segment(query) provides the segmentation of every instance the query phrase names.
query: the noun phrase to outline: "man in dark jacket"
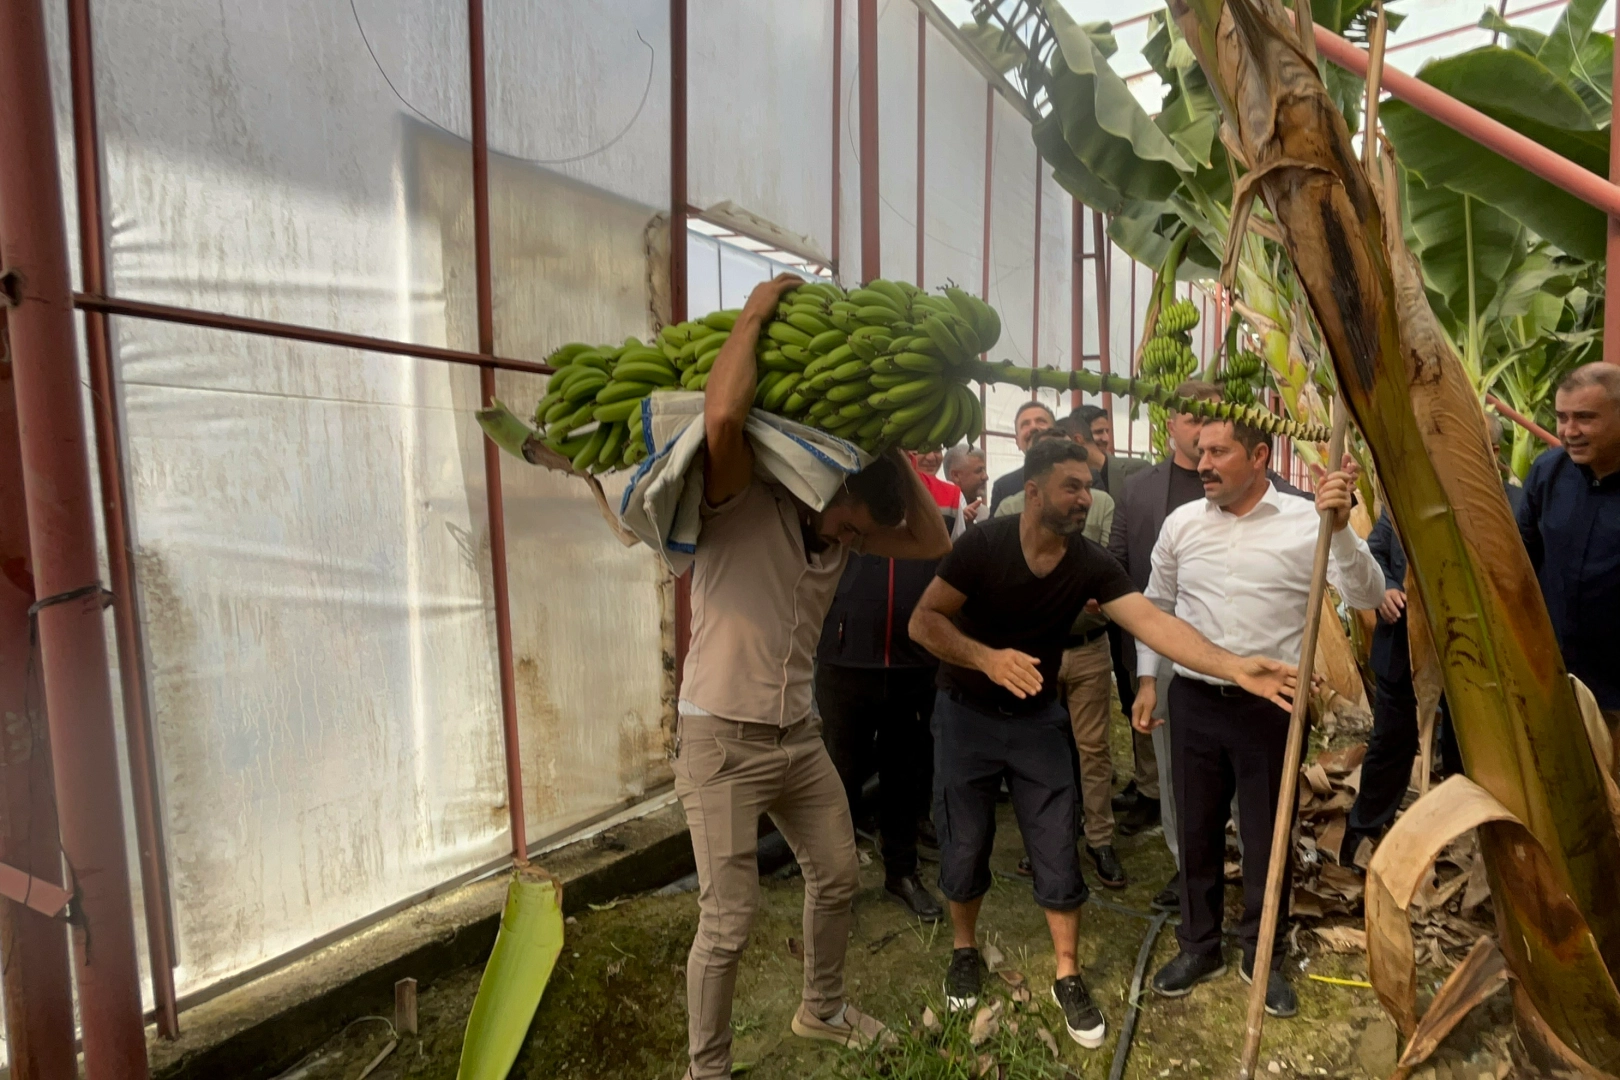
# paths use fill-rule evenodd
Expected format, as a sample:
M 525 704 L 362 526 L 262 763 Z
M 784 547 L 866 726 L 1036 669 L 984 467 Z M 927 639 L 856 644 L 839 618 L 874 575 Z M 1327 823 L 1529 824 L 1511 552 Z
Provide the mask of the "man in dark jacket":
M 1536 571 L 1551 621 L 1568 670 L 1589 686 L 1613 731 L 1620 726 L 1620 636 L 1615 617 L 1620 608 L 1620 367 L 1597 361 L 1574 370 L 1556 390 L 1555 407 L 1562 448 L 1546 451 L 1534 462 L 1524 484 L 1524 501 L 1518 515 L 1520 531 Z
M 876 770 L 879 778 L 878 819 L 887 891 L 921 920 L 933 922 L 943 917 L 943 909 L 918 876 L 918 819 L 926 813 L 932 782 L 933 741 L 930 732 L 937 660 L 910 640 L 907 627 L 916 603 L 934 576 L 938 562 L 851 555 L 825 622 L 816 655 L 815 696 L 823 722 L 823 738 L 846 790 L 853 818 L 860 820 L 863 783 Z
M 1093 469 L 1094 479 L 1093 490 L 1101 490 L 1110 495 L 1116 503 L 1123 498 L 1127 481 L 1139 472 L 1150 467 L 1150 462 L 1144 458 L 1116 456 L 1114 450 L 1112 419 L 1103 408 L 1093 405 L 1084 405 L 1071 415 L 1079 418 L 1089 429 L 1093 442 L 1102 452 L 1104 460 L 1100 468 Z
M 1020 453 L 1026 453 L 1036 433 L 1054 426 L 1055 418 L 1050 408 L 1042 402 L 1031 400 L 1020 405 L 1014 416 L 1014 436 L 1016 445 Z M 991 488 L 989 511 L 982 519 L 992 516 L 1002 500 L 1024 488 L 1023 470 L 1021 466 L 997 478 Z

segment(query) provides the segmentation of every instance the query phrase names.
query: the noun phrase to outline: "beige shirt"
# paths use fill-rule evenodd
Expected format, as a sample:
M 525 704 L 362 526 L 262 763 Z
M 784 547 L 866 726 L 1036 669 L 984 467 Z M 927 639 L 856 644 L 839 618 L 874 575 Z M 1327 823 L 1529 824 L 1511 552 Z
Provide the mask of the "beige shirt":
M 796 503 L 783 487 L 756 479 L 740 494 L 717 507 L 704 507 L 704 522 L 693 563 L 691 639 L 683 671 L 681 711 L 707 713 L 730 720 L 789 726 L 809 717 L 812 707 L 812 664 L 821 629 L 850 552 L 842 543 L 807 557 Z

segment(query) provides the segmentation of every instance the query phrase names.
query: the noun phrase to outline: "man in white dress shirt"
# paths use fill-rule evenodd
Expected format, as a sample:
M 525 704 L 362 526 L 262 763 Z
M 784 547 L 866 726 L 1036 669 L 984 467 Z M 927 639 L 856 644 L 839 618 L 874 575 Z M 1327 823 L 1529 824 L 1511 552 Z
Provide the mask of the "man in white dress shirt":
M 1186 621 L 1226 650 L 1298 663 L 1320 511 L 1334 514 L 1328 578 L 1352 608 L 1374 608 L 1383 600 L 1384 576 L 1368 547 L 1348 526 L 1356 468 L 1347 454 L 1341 471 L 1319 477 L 1316 503 L 1279 493 L 1266 476 L 1272 445 L 1261 431 L 1228 421 L 1211 421 L 1200 432 L 1198 467 L 1206 498 L 1183 505 L 1167 517 L 1154 549 L 1147 598 Z M 1170 690 L 1172 772 L 1181 858 L 1179 953 L 1154 976 L 1154 990 L 1174 998 L 1226 971 L 1221 949 L 1226 823 L 1236 794 L 1243 842 L 1244 913 L 1238 928 L 1244 980 L 1252 980 L 1289 717 L 1278 705 L 1177 665 Z M 1286 952 L 1286 919 L 1279 920 L 1266 1001 L 1268 1014 L 1289 1017 L 1297 1011 L 1296 997 L 1280 971 Z M 1157 679 L 1143 675 L 1131 716 L 1138 730 L 1152 730 Z M 1138 641 L 1138 672 L 1155 672 L 1159 657 Z

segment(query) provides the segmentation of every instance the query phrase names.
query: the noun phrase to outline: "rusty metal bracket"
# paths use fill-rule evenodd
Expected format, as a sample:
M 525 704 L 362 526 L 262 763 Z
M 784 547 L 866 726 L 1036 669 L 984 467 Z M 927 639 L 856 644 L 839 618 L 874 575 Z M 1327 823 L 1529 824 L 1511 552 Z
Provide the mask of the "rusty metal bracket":
M 25 906 L 49 918 L 71 921 L 73 894 L 60 886 L 36 877 L 5 863 L 0 863 L 0 895 Z

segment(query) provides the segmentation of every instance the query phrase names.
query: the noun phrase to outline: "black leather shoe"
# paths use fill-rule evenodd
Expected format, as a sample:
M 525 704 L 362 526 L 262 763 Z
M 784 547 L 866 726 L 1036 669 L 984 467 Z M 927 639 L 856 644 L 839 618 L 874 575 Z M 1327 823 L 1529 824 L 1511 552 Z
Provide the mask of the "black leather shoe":
M 1117 890 L 1126 886 L 1127 880 L 1126 874 L 1118 860 L 1113 846 L 1109 844 L 1096 849 L 1088 845 L 1086 849 L 1087 853 L 1095 863 L 1099 880 L 1103 886 Z
M 1117 826 L 1117 831 L 1124 836 L 1132 836 L 1158 825 L 1161 820 L 1161 805 L 1159 800 L 1138 797 L 1135 804 L 1120 820 Z
M 922 921 L 930 923 L 937 922 L 942 918 L 944 913 L 941 904 L 927 889 L 916 874 L 888 880 L 885 885 L 886 891 Z
M 1118 793 L 1111 798 L 1111 806 L 1118 813 L 1125 813 L 1134 807 L 1139 796 L 1136 783 L 1133 779 Z
M 1196 985 L 1219 977 L 1227 971 L 1223 956 L 1219 952 L 1203 955 L 1182 951 L 1155 974 L 1152 981 L 1153 990 L 1159 995 L 1173 998 L 1187 995 Z
M 1295 1016 L 1298 1011 L 1297 996 L 1282 971 L 1273 969 L 1270 973 L 1267 984 L 1265 999 L 1265 1012 L 1270 1016 L 1280 1018 L 1289 1018 Z M 1240 975 L 1245 983 L 1252 984 L 1253 957 L 1245 957 L 1240 965 Z
M 1166 887 L 1154 896 L 1150 902 L 1151 908 L 1158 911 L 1175 911 L 1179 909 L 1179 874 L 1170 880 Z

